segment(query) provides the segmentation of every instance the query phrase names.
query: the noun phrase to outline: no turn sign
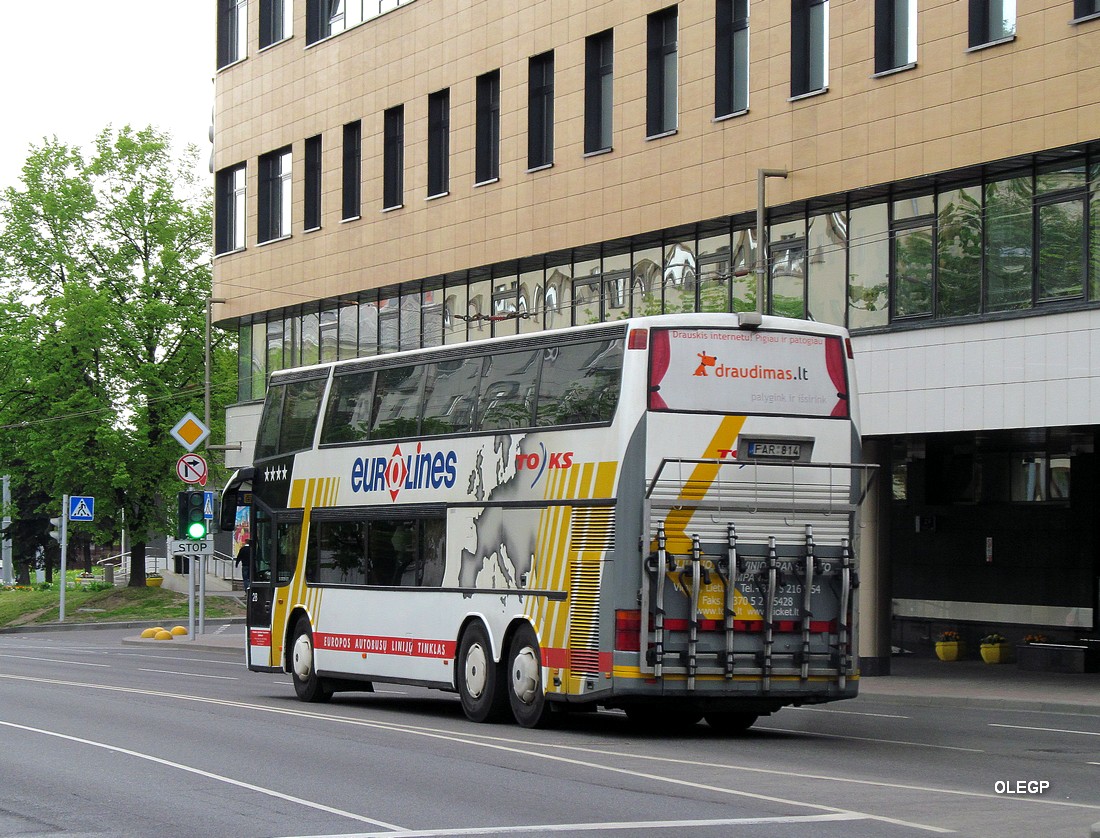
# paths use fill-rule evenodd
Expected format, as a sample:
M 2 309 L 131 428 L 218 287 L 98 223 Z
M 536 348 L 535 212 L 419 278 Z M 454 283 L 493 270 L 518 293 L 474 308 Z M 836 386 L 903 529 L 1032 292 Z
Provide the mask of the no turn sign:
M 205 486 L 208 478 L 208 466 L 206 461 L 202 456 L 195 454 L 187 454 L 179 458 L 176 465 L 176 475 L 185 483 Z

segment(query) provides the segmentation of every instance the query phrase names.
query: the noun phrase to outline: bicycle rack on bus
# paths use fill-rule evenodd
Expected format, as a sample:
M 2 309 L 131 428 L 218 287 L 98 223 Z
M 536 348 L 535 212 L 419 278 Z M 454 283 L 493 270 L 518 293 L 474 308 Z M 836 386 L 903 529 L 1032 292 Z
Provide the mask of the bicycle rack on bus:
M 658 679 L 673 674 L 686 676 L 688 690 L 694 690 L 697 676 L 719 674 L 731 681 L 736 674 L 760 676 L 764 692 L 770 690 L 772 675 L 797 676 L 803 684 L 812 676 L 831 674 L 843 690 L 852 660 L 851 643 L 854 636 L 850 613 L 858 583 L 851 547 L 855 514 L 868 489 L 874 466 L 848 463 L 774 463 L 721 460 L 663 460 L 646 492 L 646 521 L 656 532 L 643 535 L 643 542 L 657 548 L 646 560 L 640 595 L 642 671 Z M 835 639 L 831 652 L 813 652 L 812 590 L 824 567 L 835 567 L 839 582 Z M 764 589 L 760 648 L 738 652 L 736 610 L 739 585 L 762 580 Z M 793 576 L 801 585 L 798 651 L 776 652 L 776 598 L 781 582 Z M 722 651 L 700 653 L 700 592 L 710 581 L 710 566 L 723 587 Z M 677 651 L 668 648 L 666 587 L 675 578 L 688 597 L 687 648 Z M 690 543 L 690 552 L 680 556 L 671 554 L 664 517 L 672 511 L 690 509 L 695 526 L 679 535 Z M 716 466 L 715 480 L 704 490 L 684 476 L 684 466 Z M 722 471 L 751 468 L 750 479 L 722 480 Z M 804 480 L 809 470 L 827 470 L 827 481 Z M 703 543 L 725 545 L 720 554 L 707 555 Z M 669 478 L 664 475 L 669 464 L 677 464 L 678 477 Z M 790 478 L 780 482 L 773 477 L 785 471 Z M 710 511 L 709 520 L 693 517 L 703 511 Z

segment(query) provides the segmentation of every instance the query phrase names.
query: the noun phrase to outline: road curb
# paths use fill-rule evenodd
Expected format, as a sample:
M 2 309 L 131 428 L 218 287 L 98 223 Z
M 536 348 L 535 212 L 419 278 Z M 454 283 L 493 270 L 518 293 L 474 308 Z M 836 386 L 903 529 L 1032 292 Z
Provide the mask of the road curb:
M 163 625 L 166 621 L 162 619 L 157 621 L 135 621 L 72 623 L 53 623 L 5 627 L 0 628 L 0 634 L 10 634 L 86 630 L 104 630 L 154 627 L 159 625 Z M 205 622 L 222 625 L 229 624 L 245 624 L 245 618 L 241 617 L 212 619 L 207 617 Z M 180 618 L 173 618 L 167 621 L 177 625 L 181 622 Z

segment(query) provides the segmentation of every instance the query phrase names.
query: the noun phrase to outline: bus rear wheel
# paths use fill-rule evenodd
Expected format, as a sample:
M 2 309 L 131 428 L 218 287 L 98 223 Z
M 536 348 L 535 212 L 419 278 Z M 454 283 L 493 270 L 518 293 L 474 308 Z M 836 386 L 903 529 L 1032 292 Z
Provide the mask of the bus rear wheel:
M 510 645 L 508 660 L 509 689 L 508 696 L 514 718 L 519 725 L 528 728 L 544 727 L 550 720 L 551 710 L 543 689 L 541 654 L 535 631 L 525 623 L 516 632 Z
M 473 722 L 487 722 L 499 720 L 503 716 L 507 706 L 507 698 L 502 685 L 501 666 L 493 660 L 492 649 L 486 630 L 480 623 L 473 623 L 466 629 L 461 638 L 456 666 L 456 685 L 465 715 Z
M 317 675 L 314 656 L 314 648 L 311 628 L 307 617 L 300 617 L 295 627 L 294 636 L 291 648 L 291 673 L 296 693 L 299 699 L 306 702 L 320 703 L 329 701 L 334 693 L 331 687 Z

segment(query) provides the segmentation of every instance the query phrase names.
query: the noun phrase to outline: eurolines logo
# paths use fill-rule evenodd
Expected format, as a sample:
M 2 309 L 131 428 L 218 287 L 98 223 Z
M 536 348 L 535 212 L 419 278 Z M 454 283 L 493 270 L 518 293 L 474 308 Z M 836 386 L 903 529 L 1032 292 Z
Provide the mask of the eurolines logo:
M 356 458 L 353 462 L 351 472 L 351 488 L 353 492 L 366 492 L 388 491 L 393 502 L 403 489 L 452 488 L 456 480 L 457 455 L 453 450 L 447 451 L 425 452 L 421 443 L 417 443 L 415 453 L 403 454 L 400 445 L 396 445 L 390 457 Z

